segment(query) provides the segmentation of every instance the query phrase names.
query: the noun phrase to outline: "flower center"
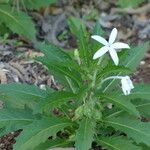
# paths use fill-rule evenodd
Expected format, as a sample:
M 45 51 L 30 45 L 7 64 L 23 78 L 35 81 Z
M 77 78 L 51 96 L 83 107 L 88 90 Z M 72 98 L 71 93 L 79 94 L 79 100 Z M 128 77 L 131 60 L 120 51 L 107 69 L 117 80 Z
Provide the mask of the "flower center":
M 108 45 L 106 46 L 111 47 L 112 44 L 108 43 Z

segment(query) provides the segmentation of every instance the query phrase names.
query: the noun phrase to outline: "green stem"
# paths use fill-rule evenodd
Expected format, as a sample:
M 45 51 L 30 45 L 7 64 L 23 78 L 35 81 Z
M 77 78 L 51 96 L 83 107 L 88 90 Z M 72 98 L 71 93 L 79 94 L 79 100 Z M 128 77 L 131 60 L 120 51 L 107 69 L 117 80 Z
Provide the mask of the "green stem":
M 65 77 L 73 93 L 77 92 L 76 91 L 73 86 L 70 80 L 66 75 Z
M 95 69 L 93 76 L 93 79 L 92 82 L 93 80 L 92 84 L 92 88 L 95 86 L 96 80 L 98 69 L 98 67 L 96 67 L 96 71 Z M 101 61 L 102 61 L 102 57 L 98 59 L 100 60 L 97 62 L 97 66 L 100 65 Z

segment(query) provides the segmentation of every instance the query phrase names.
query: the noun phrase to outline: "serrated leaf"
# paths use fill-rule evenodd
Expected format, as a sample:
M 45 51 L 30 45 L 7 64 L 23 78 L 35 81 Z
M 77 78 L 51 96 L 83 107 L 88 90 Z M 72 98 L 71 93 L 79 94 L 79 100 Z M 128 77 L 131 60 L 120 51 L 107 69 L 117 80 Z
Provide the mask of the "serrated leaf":
M 44 64 L 49 70 L 53 75 L 57 77 L 59 74 L 59 78 L 60 76 L 64 76 L 65 77 L 66 76 L 72 80 L 77 87 L 81 87 L 82 85 L 82 81 L 80 73 L 73 69 L 69 68 L 63 64 L 62 63 L 64 62 L 60 62 L 50 61 L 46 58 L 44 57 L 40 57 L 42 58 L 38 58 L 38 61 L 42 62 L 42 64 Z M 58 77 L 58 81 L 60 80 Z M 65 81 L 67 82 L 66 79 Z
M 12 131 L 14 131 L 18 129 L 21 129 L 21 127 L 31 123 L 34 119 L 35 118 L 31 115 L 31 111 L 27 110 L 17 109 L 12 109 L 8 108 L 10 109 L 3 108 L 5 109 L 0 109 L 0 128 L 6 127 L 5 128 L 0 134 L 1 135 L 7 134 L 8 133 Z
M 31 19 L 26 13 L 20 12 L 19 13 L 14 11 L 12 11 L 11 7 L 10 7 L 7 5 L 1 5 L 0 8 L 0 21 L 4 22 L 6 26 L 12 30 L 13 32 L 25 37 L 29 39 L 34 41 L 36 38 L 36 31 L 33 23 Z
M 134 118 L 127 116 L 123 116 L 125 117 L 110 118 L 112 119 L 104 120 L 104 122 L 105 122 L 107 126 L 111 126 L 117 130 L 119 130 L 127 134 L 128 137 L 133 139 L 137 144 L 142 143 L 146 144 L 146 145 L 150 146 L 150 123 L 148 122 L 141 122 L 141 121 Z
M 123 54 L 120 58 L 121 62 L 120 60 L 120 65 L 124 66 L 134 71 L 135 71 L 141 60 L 144 56 L 146 51 L 148 50 L 149 45 L 148 41 L 147 43 L 141 44 L 135 47 L 128 50 L 124 51 L 124 56 Z M 108 85 L 104 88 L 103 92 L 109 91 L 107 90 L 112 86 L 115 81 L 115 79 L 111 80 L 113 81 L 110 81 Z M 118 76 L 123 72 L 121 72 L 117 74 Z
M 111 137 L 102 137 L 97 139 L 96 141 L 98 144 L 99 145 L 108 150 L 142 150 L 142 148 L 138 146 L 134 145 L 132 140 L 128 140 L 128 139 L 122 136 L 113 136 Z
M 128 100 L 128 99 L 132 99 L 132 103 L 134 104 L 136 108 L 140 113 L 142 116 L 149 117 L 150 115 L 150 100 L 149 102 L 150 98 L 150 86 L 149 84 L 145 84 L 141 83 L 143 84 L 136 84 L 135 83 L 134 88 L 131 93 L 131 94 L 125 97 L 123 96 L 125 95 L 120 95 L 120 99 L 124 99 L 124 98 Z M 108 116 L 108 117 L 112 117 L 117 115 L 117 116 L 121 114 L 121 113 L 125 113 L 122 111 L 117 111 L 113 113 Z
M 24 124 L 29 123 L 33 121 L 33 116 L 30 114 L 32 113 L 21 109 L 12 109 L 8 108 L 10 109 L 3 108 L 5 109 L 0 109 L 0 127 L 1 127 L 11 124 L 24 123 L 26 123 Z
M 135 106 L 128 100 L 119 98 L 120 97 L 109 96 L 105 95 L 101 95 L 102 98 L 104 98 L 104 100 L 112 103 L 117 107 L 122 108 L 122 109 L 130 114 L 137 116 L 140 116 L 138 111 L 137 111 Z
M 150 115 L 150 102 L 146 100 L 137 100 L 133 102 L 133 103 L 138 111 L 141 113 L 139 114 L 145 117 L 149 117 Z M 123 113 L 124 114 L 126 113 L 122 110 L 118 110 L 114 111 L 112 113 L 110 112 L 106 117 L 106 118 L 110 118 L 115 117 L 120 115 L 120 117 Z
M 10 84 L 1 84 L 0 87 L 0 96 L 1 96 L 0 100 L 5 101 L 7 107 L 7 104 L 11 106 L 11 107 L 20 108 L 24 108 L 25 105 L 31 108 L 34 108 L 34 105 L 40 100 L 45 98 L 46 96 L 46 91 L 44 90 L 42 90 L 37 87 L 33 85 L 22 84 L 12 83 Z
M 63 139 L 57 138 L 53 140 L 48 140 L 44 143 L 40 144 L 39 146 L 34 149 L 39 150 L 46 150 L 51 148 L 52 149 L 53 148 L 60 147 L 64 147 L 68 146 L 66 147 L 72 146 L 71 143 L 73 142 L 66 140 L 68 139 Z
M 68 60 L 71 60 L 71 58 L 68 53 L 67 53 L 60 48 L 51 43 L 44 43 L 46 42 L 42 43 L 38 42 L 36 44 L 35 42 L 35 47 L 40 50 L 40 51 L 44 53 L 45 57 L 51 61 L 53 60 L 54 61 L 64 62 Z
M 86 118 L 84 118 L 79 124 L 79 128 L 76 133 L 75 144 L 75 146 L 76 150 L 89 150 L 91 147 L 91 145 L 93 141 L 93 137 L 95 132 L 94 133 L 95 128 L 94 130 L 95 126 L 95 122 L 93 120 Z
M 76 94 L 70 92 L 60 91 L 59 92 L 55 92 L 47 95 L 47 96 L 44 101 L 41 101 L 41 102 L 38 107 L 39 107 L 39 108 L 41 111 L 48 110 L 46 111 L 51 110 L 54 108 L 59 107 L 63 104 L 70 100 L 75 99 L 78 97 Z
M 54 117 L 50 117 L 48 118 L 43 118 L 40 120 L 36 120 L 31 124 L 25 127 L 19 137 L 17 137 L 16 142 L 16 144 L 14 146 L 14 150 L 33 150 L 34 148 L 42 143 L 43 143 L 51 136 L 57 135 L 56 134 L 57 132 L 62 130 L 66 127 L 71 126 L 72 124 L 71 122 L 65 119 Z

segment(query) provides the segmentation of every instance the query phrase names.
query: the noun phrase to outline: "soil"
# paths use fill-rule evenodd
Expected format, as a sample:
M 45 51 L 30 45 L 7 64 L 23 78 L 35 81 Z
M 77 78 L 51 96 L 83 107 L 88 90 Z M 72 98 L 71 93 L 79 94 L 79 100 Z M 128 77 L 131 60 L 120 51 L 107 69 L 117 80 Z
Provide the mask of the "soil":
M 109 2 L 98 0 L 85 1 L 77 0 L 71 0 L 69 3 L 67 0 L 63 0 L 50 7 L 41 9 L 40 11 L 29 12 L 33 19 L 36 24 L 37 32 L 37 38 L 42 41 L 44 39 L 64 48 L 68 49 L 76 47 L 75 39 L 70 35 L 68 28 L 67 21 L 67 17 L 71 15 L 76 16 L 82 18 L 89 18 L 85 20 L 87 27 L 90 31 L 93 27 L 97 19 L 98 20 L 102 28 L 107 33 L 107 37 L 112 28 L 116 26 L 119 32 L 118 40 L 125 41 L 134 45 L 136 45 L 149 40 L 150 36 L 150 9 L 144 8 L 142 12 L 139 13 L 139 8 L 142 8 L 148 5 L 148 3 L 144 3 L 137 8 L 135 8 L 133 12 L 129 9 L 119 9 L 116 4 L 116 0 L 113 0 Z M 23 83 L 34 84 L 40 86 L 57 86 L 52 76 L 48 74 L 47 70 L 41 65 L 31 59 L 35 56 L 41 56 L 42 53 L 34 49 L 32 45 L 29 41 L 26 41 L 22 38 L 12 34 L 8 38 L 7 42 L 0 42 L 0 83 L 20 82 Z M 145 58 L 142 60 L 138 69 L 133 76 L 134 82 L 142 82 L 150 83 L 150 50 L 145 54 Z M 0 150 L 12 150 L 12 146 L 15 142 L 15 136 L 19 135 L 19 131 L 16 131 L 0 138 Z M 63 34 L 65 30 L 66 34 L 64 35 Z M 62 39 L 59 38 L 63 35 Z M 93 13 L 93 16 L 90 14 Z

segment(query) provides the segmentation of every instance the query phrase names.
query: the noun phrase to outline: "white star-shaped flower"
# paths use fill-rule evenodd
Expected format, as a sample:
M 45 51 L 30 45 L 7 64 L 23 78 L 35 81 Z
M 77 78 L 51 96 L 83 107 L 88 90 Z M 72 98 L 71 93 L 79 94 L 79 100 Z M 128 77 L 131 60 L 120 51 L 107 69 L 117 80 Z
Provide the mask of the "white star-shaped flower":
M 131 90 L 134 88 L 133 84 L 129 76 L 124 76 L 126 77 L 122 77 L 121 82 L 122 86 L 122 90 L 124 94 L 125 95 L 129 95 Z
M 128 44 L 120 42 L 115 42 L 114 44 L 114 40 L 115 41 L 117 36 L 117 32 L 118 32 L 116 28 L 114 28 L 111 32 L 110 36 L 109 37 L 109 41 L 106 41 L 103 37 L 96 35 L 90 36 L 94 39 L 99 42 L 103 44 L 104 46 L 101 48 L 94 54 L 93 59 L 96 59 L 100 57 L 106 53 L 107 52 L 109 52 L 111 57 L 115 64 L 116 65 L 120 64 L 119 63 L 119 59 L 117 54 L 116 49 L 120 49 L 125 48 L 129 49 L 130 48 Z

